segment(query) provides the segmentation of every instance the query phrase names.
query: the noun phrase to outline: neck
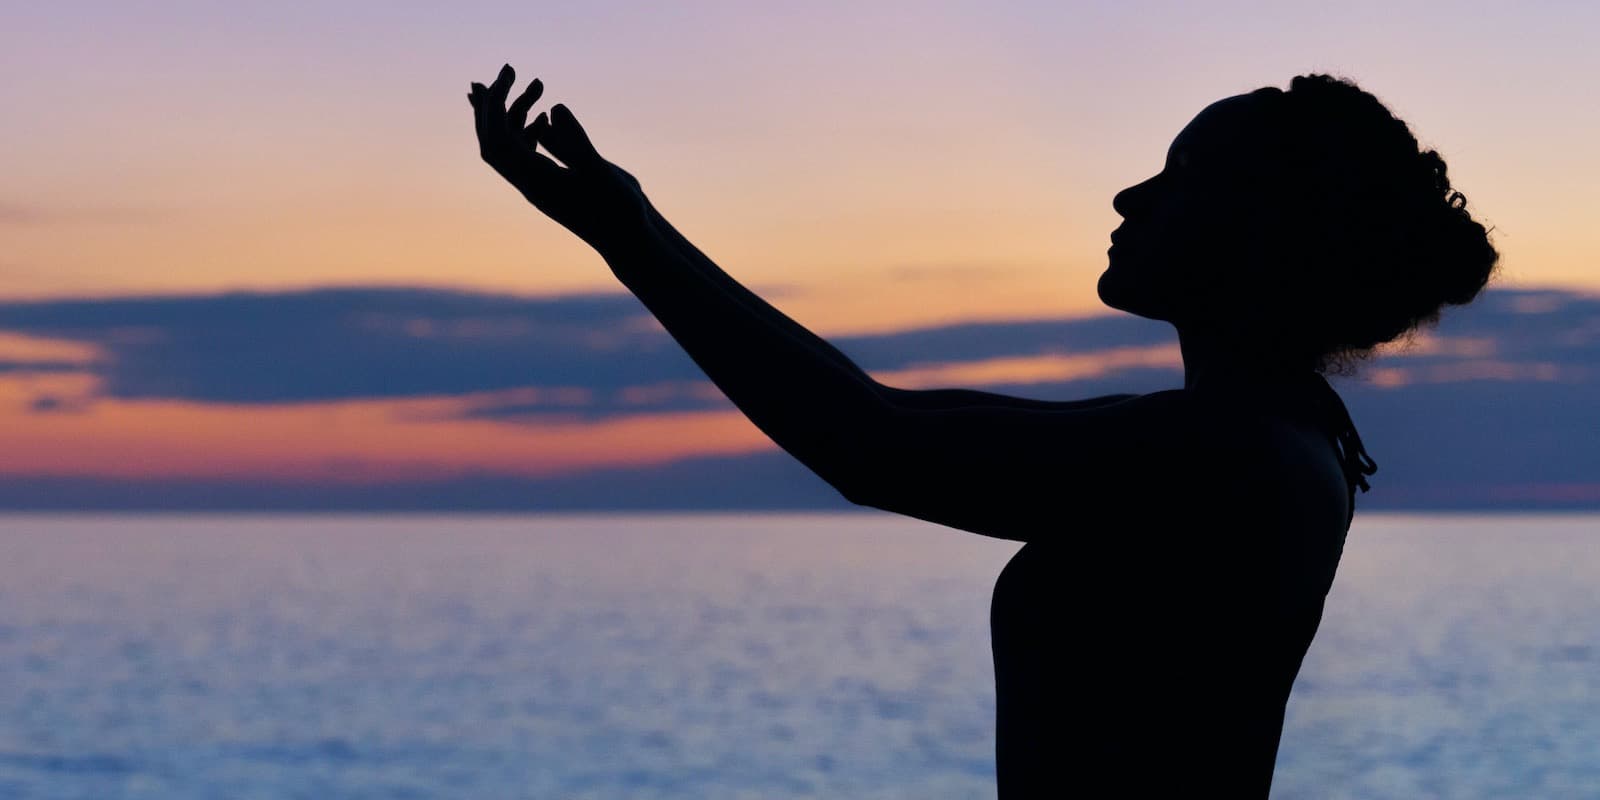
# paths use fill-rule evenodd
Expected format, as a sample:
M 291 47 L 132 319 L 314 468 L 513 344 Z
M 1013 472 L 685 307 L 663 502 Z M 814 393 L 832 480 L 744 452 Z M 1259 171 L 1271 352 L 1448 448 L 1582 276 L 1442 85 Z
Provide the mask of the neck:
M 1179 344 L 1184 366 L 1184 389 L 1191 391 L 1226 391 L 1282 383 L 1315 372 L 1309 361 L 1291 359 L 1272 352 L 1260 342 L 1247 342 L 1206 329 L 1187 327 L 1178 327 Z

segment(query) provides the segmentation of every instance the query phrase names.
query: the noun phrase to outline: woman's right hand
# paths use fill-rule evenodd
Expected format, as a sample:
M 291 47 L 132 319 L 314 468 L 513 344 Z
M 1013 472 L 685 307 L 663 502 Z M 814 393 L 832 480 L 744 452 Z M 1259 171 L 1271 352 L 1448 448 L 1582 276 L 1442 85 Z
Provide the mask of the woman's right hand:
M 507 64 L 489 86 L 473 83 L 469 99 L 474 109 L 480 156 L 539 210 L 603 253 L 621 237 L 638 236 L 642 225 L 648 225 L 649 204 L 634 176 L 600 156 L 571 111 L 559 103 L 548 114 L 541 112 L 531 124 L 525 124 L 528 112 L 542 94 L 543 84 L 536 78 L 507 109 L 505 100 L 515 78 L 514 70 Z M 542 145 L 566 165 L 562 166 L 535 150 L 535 145 Z

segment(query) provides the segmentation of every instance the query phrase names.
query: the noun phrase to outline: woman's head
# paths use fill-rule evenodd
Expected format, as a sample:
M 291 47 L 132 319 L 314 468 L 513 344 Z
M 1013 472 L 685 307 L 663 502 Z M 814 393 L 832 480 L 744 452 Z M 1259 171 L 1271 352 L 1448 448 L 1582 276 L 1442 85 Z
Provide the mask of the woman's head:
M 1162 173 L 1119 193 L 1112 204 L 1125 219 L 1114 234 L 1109 266 L 1098 282 L 1100 297 L 1111 307 L 1224 336 L 1241 344 L 1251 356 L 1307 364 L 1324 371 L 1344 371 L 1376 346 L 1436 320 L 1443 305 L 1469 303 L 1485 286 L 1499 259 L 1484 227 L 1465 210 L 1465 197 L 1450 187 L 1444 162 L 1435 151 L 1422 149 L 1408 127 L 1371 95 L 1349 82 L 1320 74 L 1294 77 L 1287 92 L 1270 86 L 1207 106 L 1174 140 Z

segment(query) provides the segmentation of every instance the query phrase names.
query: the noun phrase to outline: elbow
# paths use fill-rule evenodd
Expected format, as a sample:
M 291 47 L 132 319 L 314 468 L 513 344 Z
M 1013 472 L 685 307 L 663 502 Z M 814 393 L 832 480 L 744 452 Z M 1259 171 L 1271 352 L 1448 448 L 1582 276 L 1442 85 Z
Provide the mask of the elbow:
M 866 486 L 860 482 L 852 480 L 848 482 L 840 481 L 830 481 L 830 484 L 844 500 L 855 506 L 866 507 L 876 507 L 870 499 L 870 495 L 865 492 Z
M 786 449 L 848 502 L 856 506 L 878 507 L 883 488 L 882 484 L 891 450 L 889 432 L 893 429 L 894 413 L 886 403 L 867 409 L 854 409 L 850 415 L 835 415 L 827 425 L 813 427 Z
M 864 472 L 854 467 L 853 459 L 847 458 L 830 458 L 824 463 L 804 458 L 800 459 L 811 471 L 841 497 L 852 505 L 861 506 L 870 506 L 873 493 L 869 491 L 869 483 Z
M 880 481 L 874 478 L 876 471 L 867 464 L 867 460 L 858 448 L 847 451 L 832 451 L 825 459 L 801 458 L 802 462 L 816 475 L 846 501 L 855 506 L 876 507 L 881 493 Z

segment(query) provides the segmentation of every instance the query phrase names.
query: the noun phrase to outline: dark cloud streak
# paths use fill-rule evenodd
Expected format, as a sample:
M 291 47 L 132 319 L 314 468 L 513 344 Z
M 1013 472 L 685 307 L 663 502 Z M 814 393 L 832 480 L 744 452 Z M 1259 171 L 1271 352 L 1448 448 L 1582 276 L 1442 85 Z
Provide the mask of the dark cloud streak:
M 0 361 L 0 376 L 92 371 L 112 396 L 256 403 L 463 394 L 462 416 L 485 419 L 594 419 L 647 411 L 733 408 L 631 296 L 616 293 L 533 298 L 430 289 L 361 289 L 0 303 L 0 331 L 93 344 L 108 357 L 89 365 L 64 360 Z M 1562 367 L 1556 380 L 1460 378 L 1386 386 L 1352 379 L 1334 379 L 1380 469 L 1360 508 L 1600 508 L 1600 298 L 1568 292 L 1497 289 L 1468 308 L 1450 310 L 1430 335 L 1447 346 L 1380 358 L 1368 367 L 1415 375 L 1488 361 L 1522 370 L 1542 364 Z M 827 486 L 784 453 L 772 451 L 536 479 L 485 473 L 447 479 L 360 486 L 188 479 L 142 480 L 24 476 L 0 479 L 0 509 L 484 510 L 850 508 Z M 971 323 L 831 340 L 869 370 L 891 370 L 917 363 L 952 362 L 1169 343 L 1170 327 L 1135 318 L 1106 316 L 1077 319 Z M 1178 369 L 1144 367 L 1078 380 L 973 387 L 1030 397 L 1060 399 L 1176 388 L 1183 377 Z M 71 412 L 85 401 L 48 394 L 34 398 L 37 413 Z
M 0 303 L 0 330 L 91 344 L 108 354 L 104 363 L 88 368 L 103 380 L 102 392 L 109 397 L 177 399 L 201 402 L 272 403 L 481 393 L 525 387 L 581 387 L 593 393 L 592 415 L 659 410 L 732 407 L 724 399 L 684 393 L 664 394 L 659 402 L 641 404 L 612 400 L 630 389 L 668 383 L 704 382 L 704 374 L 630 294 L 521 297 L 436 289 L 346 288 L 293 292 L 60 300 Z M 1162 343 L 1172 337 L 1166 326 L 1126 316 L 1079 319 L 958 324 L 875 335 L 837 337 L 832 342 L 868 370 L 890 370 L 932 360 L 965 361 L 1053 352 L 1086 352 L 1113 346 Z M 520 406 L 504 413 L 525 414 L 539 410 Z M 482 407 L 473 413 L 493 417 L 494 410 Z

